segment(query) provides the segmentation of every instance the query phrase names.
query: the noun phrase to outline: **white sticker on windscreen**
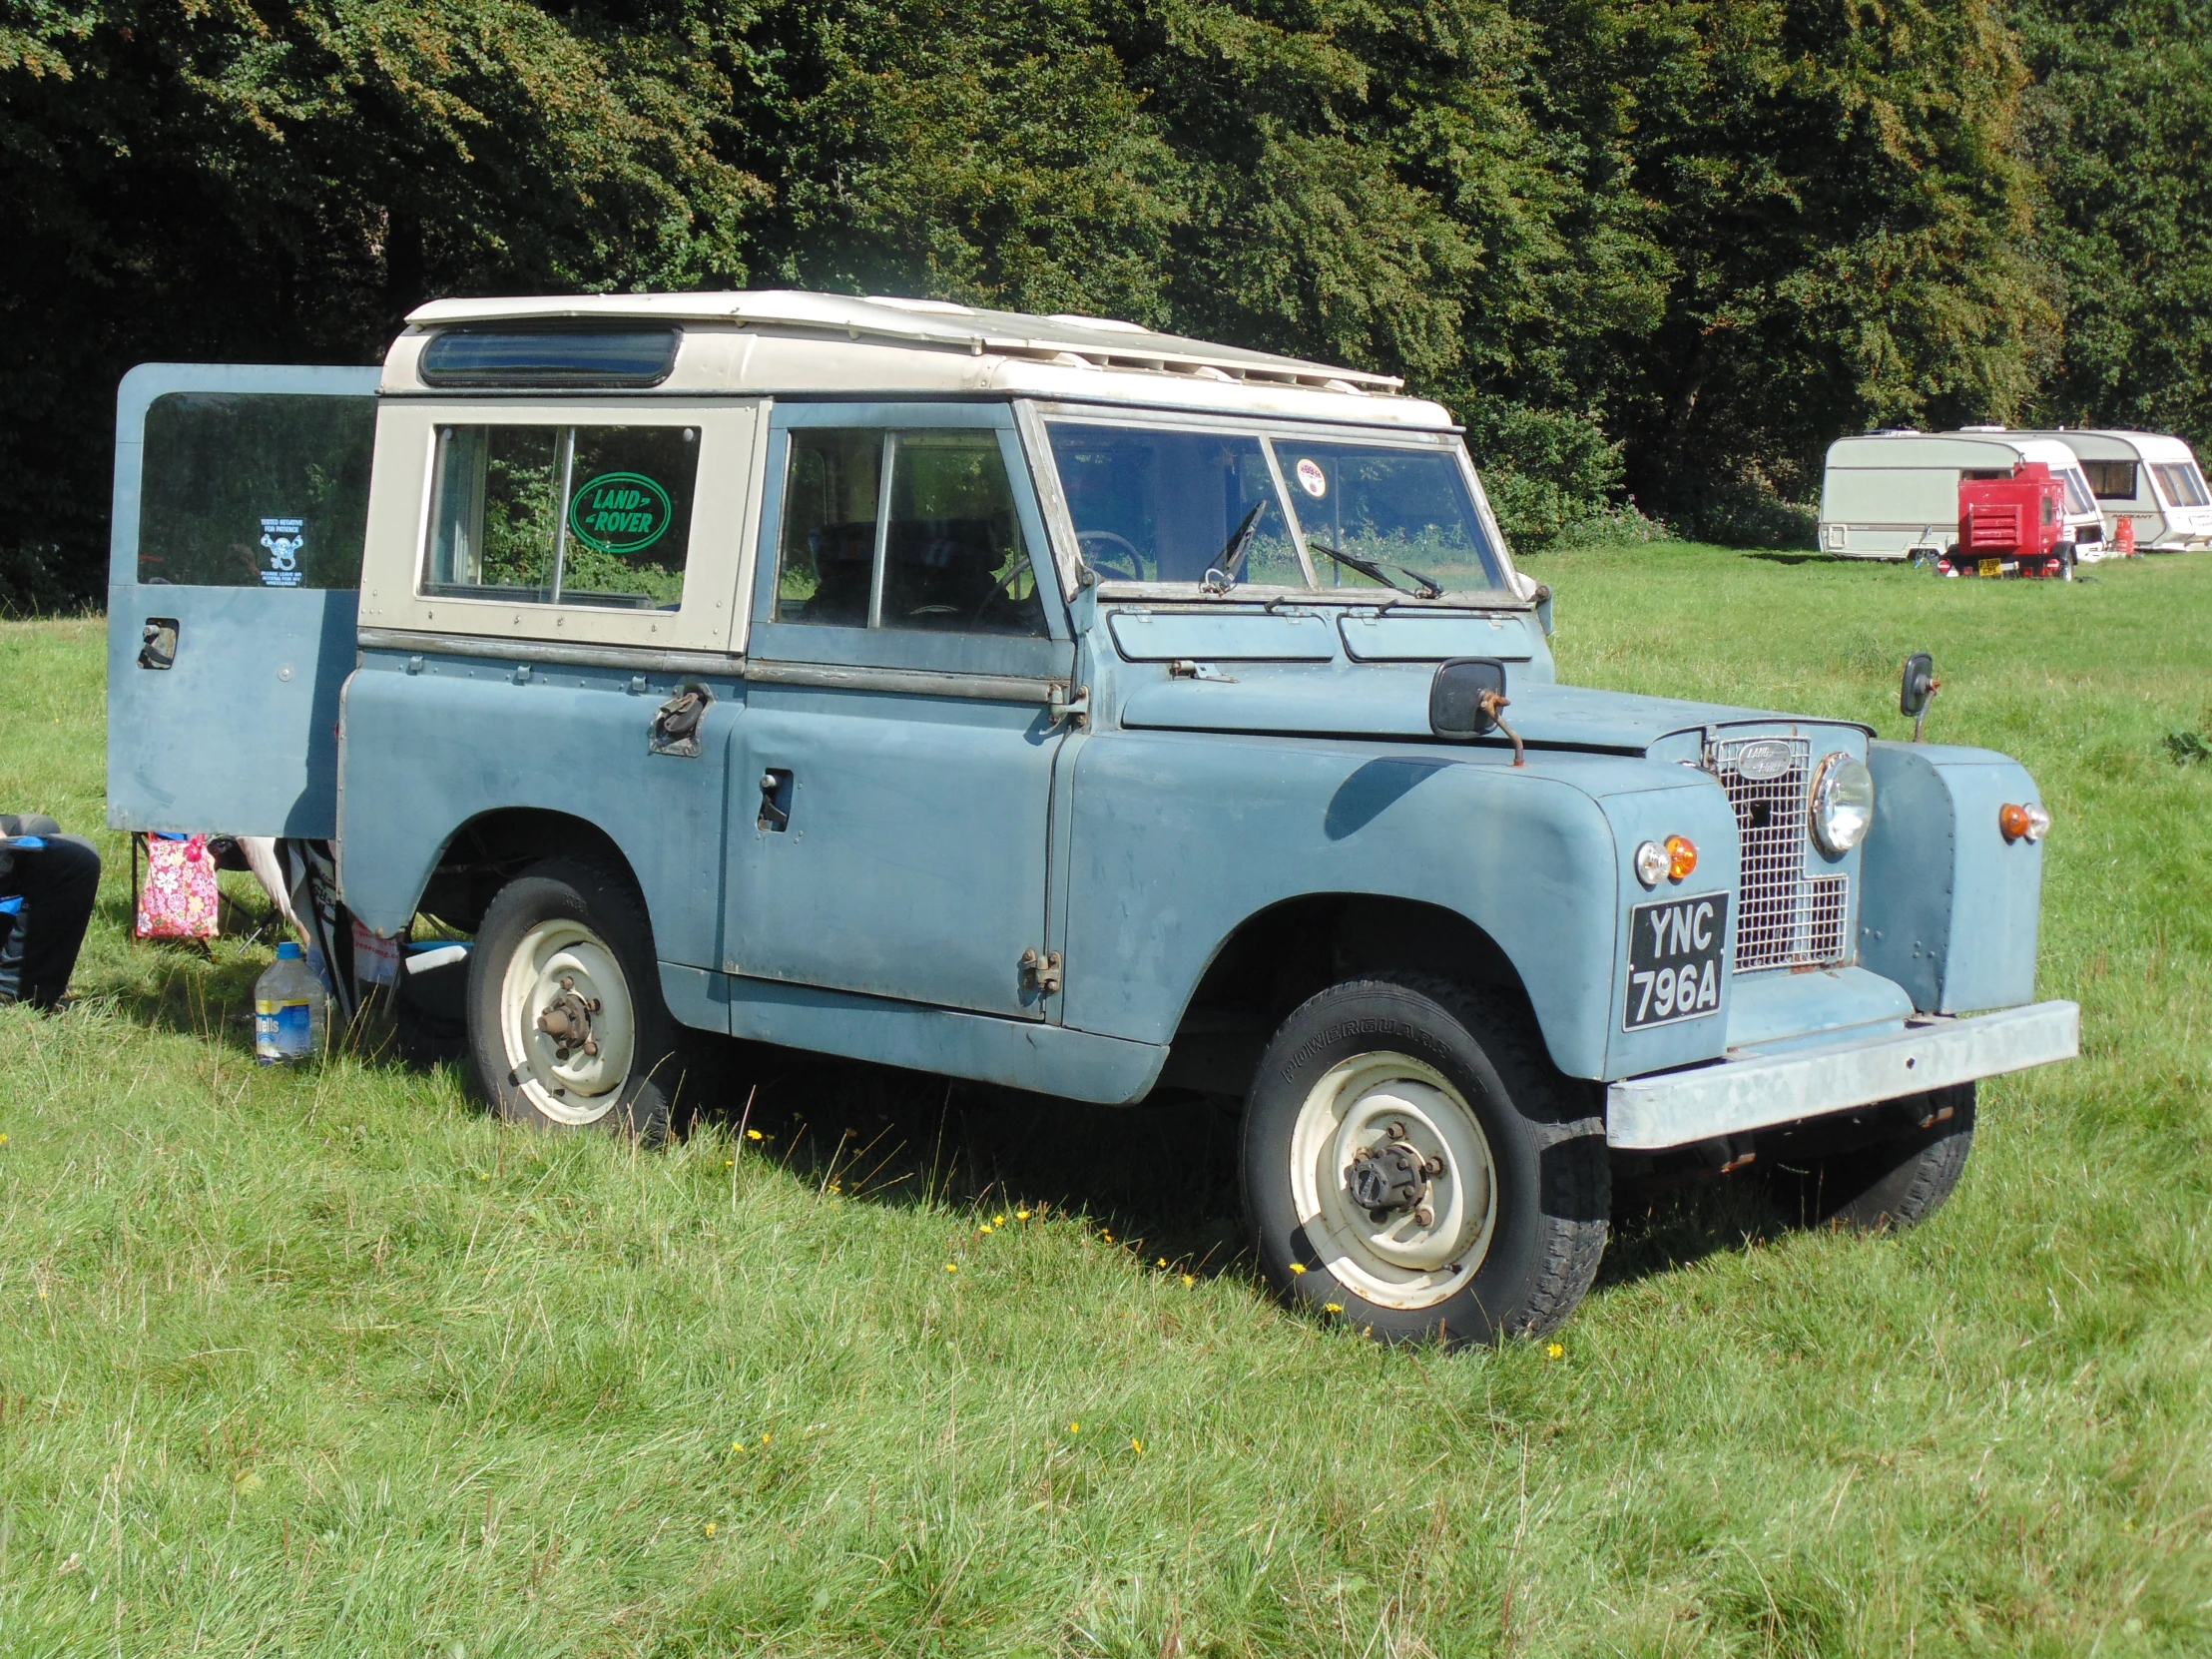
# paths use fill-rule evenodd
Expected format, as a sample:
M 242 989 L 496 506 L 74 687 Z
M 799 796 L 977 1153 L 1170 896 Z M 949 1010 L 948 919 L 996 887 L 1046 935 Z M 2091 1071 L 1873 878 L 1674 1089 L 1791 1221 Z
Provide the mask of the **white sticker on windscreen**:
M 1296 465 L 1296 475 L 1301 486 L 1310 496 L 1319 499 L 1326 495 L 1328 487 L 1326 475 L 1318 462 L 1310 458 L 1301 458 Z

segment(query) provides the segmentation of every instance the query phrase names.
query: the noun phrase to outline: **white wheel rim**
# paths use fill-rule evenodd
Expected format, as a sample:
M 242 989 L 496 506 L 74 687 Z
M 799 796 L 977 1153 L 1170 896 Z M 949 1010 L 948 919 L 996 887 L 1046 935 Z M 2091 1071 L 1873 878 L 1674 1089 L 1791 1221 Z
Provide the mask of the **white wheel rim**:
M 598 1121 L 615 1105 L 630 1072 L 635 1046 L 635 1013 L 627 982 L 613 950 L 586 925 L 568 919 L 544 922 L 528 931 L 506 966 L 500 990 L 500 1029 L 513 1083 L 537 1111 L 561 1124 L 584 1125 Z M 570 993 L 599 1005 L 588 1017 L 596 1054 L 574 1045 L 563 1059 L 558 1046 L 539 1024 L 548 1009 Z
M 1468 1284 L 1486 1256 L 1496 1221 L 1496 1172 L 1486 1136 L 1461 1091 L 1436 1069 L 1403 1054 L 1377 1051 L 1343 1062 L 1317 1081 L 1301 1107 L 1291 1147 L 1293 1201 L 1308 1242 L 1335 1279 L 1368 1302 L 1394 1309 L 1423 1310 L 1446 1300 Z M 1395 1129 L 1438 1172 L 1428 1179 L 1425 1227 L 1416 1211 L 1389 1214 L 1380 1223 L 1353 1199 L 1347 1173 L 1360 1149 L 1386 1145 Z

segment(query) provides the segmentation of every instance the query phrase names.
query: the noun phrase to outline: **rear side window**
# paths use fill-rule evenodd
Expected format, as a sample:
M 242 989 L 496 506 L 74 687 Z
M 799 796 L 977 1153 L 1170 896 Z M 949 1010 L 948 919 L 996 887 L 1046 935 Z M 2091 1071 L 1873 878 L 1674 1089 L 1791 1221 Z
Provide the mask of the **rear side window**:
M 357 587 L 365 532 L 376 405 L 370 396 L 196 392 L 166 394 L 153 401 L 145 419 L 138 571 L 139 583 L 200 586 L 337 589 Z
M 791 432 L 779 550 L 776 620 L 787 623 L 1044 637 L 1049 631 L 997 433 L 978 429 L 887 431 L 879 429 L 803 428 Z
M 675 426 L 564 426 L 518 425 L 445 425 L 437 428 L 427 568 L 424 595 L 673 612 L 681 605 L 698 468 L 699 429 Z
M 2083 460 L 2082 469 L 2096 497 L 2101 500 L 2134 500 L 2138 493 L 2138 467 L 2136 462 L 2120 460 Z

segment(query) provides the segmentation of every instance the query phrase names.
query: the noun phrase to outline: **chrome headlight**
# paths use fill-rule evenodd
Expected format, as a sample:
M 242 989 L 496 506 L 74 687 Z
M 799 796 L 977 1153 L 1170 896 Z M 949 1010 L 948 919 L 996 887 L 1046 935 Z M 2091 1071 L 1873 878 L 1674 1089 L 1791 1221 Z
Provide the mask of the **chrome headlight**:
M 1822 850 L 1830 856 L 1839 856 L 1861 843 L 1871 826 L 1875 803 L 1874 779 L 1867 765 L 1848 754 L 1836 753 L 1822 761 L 1810 793 L 1809 816 L 1811 832 Z

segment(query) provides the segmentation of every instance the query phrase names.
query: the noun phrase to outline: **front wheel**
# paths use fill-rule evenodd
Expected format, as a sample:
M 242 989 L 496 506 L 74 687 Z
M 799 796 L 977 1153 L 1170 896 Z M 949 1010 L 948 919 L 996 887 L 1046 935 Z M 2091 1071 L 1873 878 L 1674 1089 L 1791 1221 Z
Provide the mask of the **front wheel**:
M 540 862 L 499 890 L 485 913 L 469 963 L 468 1036 L 476 1072 L 486 1098 L 503 1119 L 549 1130 L 611 1128 L 654 1144 L 665 1138 L 681 1080 L 680 1032 L 661 997 L 650 929 L 641 899 L 627 880 L 589 860 L 556 858 Z
M 1592 1282 L 1608 1233 L 1609 1174 L 1602 1120 L 1549 1062 L 1525 1017 L 1490 1008 L 1455 983 L 1412 977 L 1344 982 L 1310 999 L 1284 1022 L 1265 1053 L 1244 1113 L 1242 1171 L 1248 1223 L 1265 1275 L 1287 1299 L 1389 1341 L 1438 1340 L 1456 1347 L 1543 1334 L 1563 1322 Z

